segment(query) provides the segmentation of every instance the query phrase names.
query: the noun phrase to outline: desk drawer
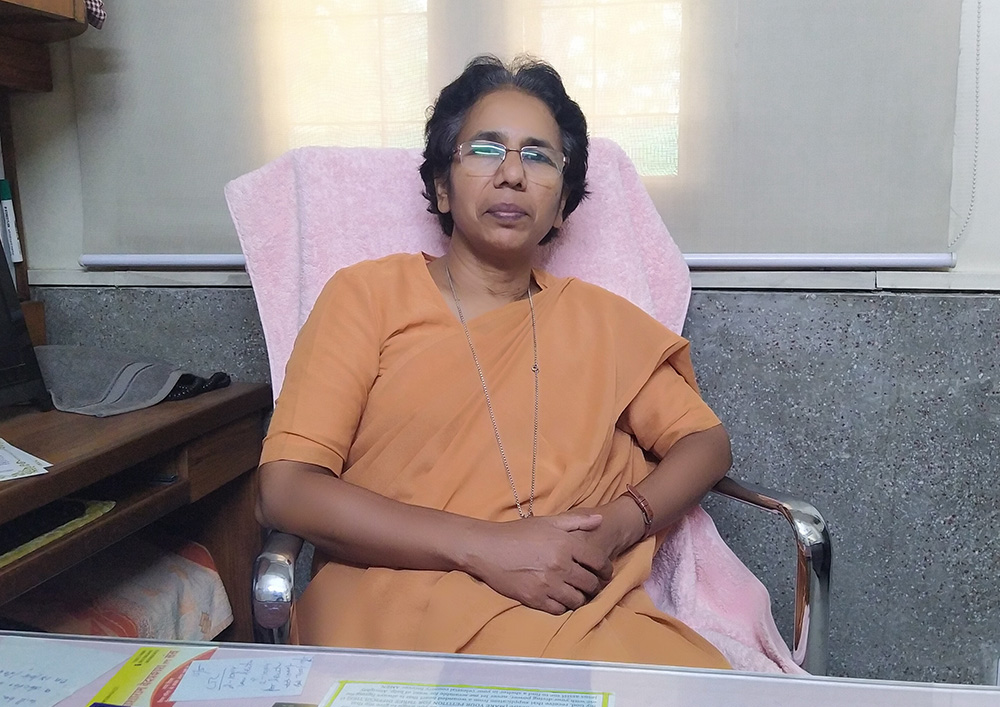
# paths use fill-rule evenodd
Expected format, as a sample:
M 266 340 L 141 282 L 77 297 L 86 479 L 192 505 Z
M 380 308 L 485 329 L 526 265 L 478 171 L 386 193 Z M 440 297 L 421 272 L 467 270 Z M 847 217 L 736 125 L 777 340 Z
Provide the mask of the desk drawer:
M 188 445 L 186 452 L 187 470 L 190 488 L 190 499 L 193 503 L 242 474 L 256 468 L 259 462 L 262 447 L 263 429 L 261 415 L 255 414 L 243 418 L 204 435 Z

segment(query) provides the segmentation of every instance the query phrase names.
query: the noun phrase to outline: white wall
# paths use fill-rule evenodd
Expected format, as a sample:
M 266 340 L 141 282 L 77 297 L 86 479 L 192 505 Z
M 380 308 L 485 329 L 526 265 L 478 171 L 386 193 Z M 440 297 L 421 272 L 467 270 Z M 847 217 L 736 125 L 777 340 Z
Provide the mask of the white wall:
M 77 261 L 83 249 L 83 196 L 75 104 L 70 73 L 68 42 L 51 44 L 54 90 L 45 94 L 18 94 L 11 97 L 14 143 L 21 197 L 22 225 L 27 260 L 30 266 L 29 281 L 35 282 L 35 271 L 61 270 L 78 271 L 80 267 Z

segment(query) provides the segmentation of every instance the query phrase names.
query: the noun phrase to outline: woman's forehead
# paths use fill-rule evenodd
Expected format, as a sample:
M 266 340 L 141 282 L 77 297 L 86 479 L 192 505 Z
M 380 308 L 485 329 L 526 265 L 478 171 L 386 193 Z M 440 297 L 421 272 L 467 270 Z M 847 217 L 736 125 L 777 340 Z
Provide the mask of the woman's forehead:
M 538 98 L 514 89 L 504 89 L 487 94 L 479 99 L 468 112 L 458 137 L 459 143 L 472 139 L 485 139 L 501 142 L 510 147 L 519 147 L 530 144 L 542 144 L 561 149 L 560 131 L 552 113 L 546 104 Z

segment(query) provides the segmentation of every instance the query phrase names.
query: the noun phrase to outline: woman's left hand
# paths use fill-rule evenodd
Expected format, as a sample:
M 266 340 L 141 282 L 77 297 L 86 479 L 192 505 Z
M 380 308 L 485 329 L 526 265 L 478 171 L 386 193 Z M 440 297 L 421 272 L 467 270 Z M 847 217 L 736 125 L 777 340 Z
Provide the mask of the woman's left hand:
M 644 515 L 634 500 L 625 494 L 598 508 L 576 508 L 568 513 L 589 513 L 601 516 L 602 520 L 599 526 L 590 530 L 578 530 L 572 532 L 612 561 L 644 538 L 647 532 L 656 533 L 676 523 L 691 507 L 695 505 L 728 470 L 732 462 L 728 435 L 722 425 L 689 434 L 675 443 L 645 479 L 637 484 L 638 491 L 646 497 L 653 510 L 653 521 L 650 528 L 646 527 Z
M 599 526 L 591 530 L 578 530 L 572 532 L 583 539 L 611 562 L 613 561 L 642 538 L 644 531 L 644 523 L 634 503 L 628 498 L 619 498 L 603 506 L 596 508 L 575 508 L 571 513 L 600 515 L 603 519 Z

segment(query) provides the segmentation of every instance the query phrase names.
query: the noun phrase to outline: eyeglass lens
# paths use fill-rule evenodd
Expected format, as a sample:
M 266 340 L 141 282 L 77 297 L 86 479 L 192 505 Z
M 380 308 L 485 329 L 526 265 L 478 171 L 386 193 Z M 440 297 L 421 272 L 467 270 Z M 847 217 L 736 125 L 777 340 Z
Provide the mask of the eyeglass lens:
M 519 149 L 509 149 L 502 144 L 489 141 L 469 141 L 460 145 L 457 151 L 461 163 L 471 176 L 493 176 L 500 167 L 509 152 L 519 153 L 522 165 L 527 177 L 533 181 L 544 184 L 558 181 L 563 169 L 565 158 L 559 151 L 550 148 L 538 146 L 526 146 Z

